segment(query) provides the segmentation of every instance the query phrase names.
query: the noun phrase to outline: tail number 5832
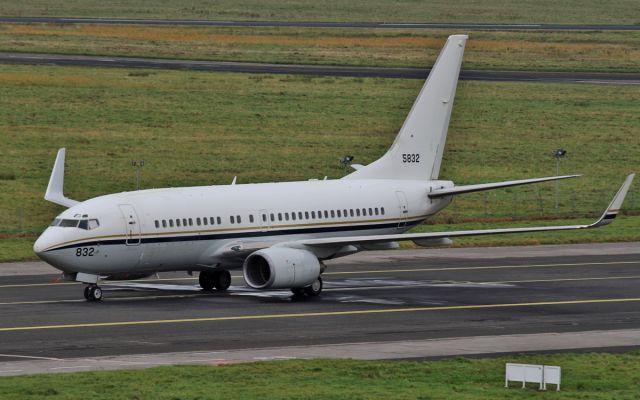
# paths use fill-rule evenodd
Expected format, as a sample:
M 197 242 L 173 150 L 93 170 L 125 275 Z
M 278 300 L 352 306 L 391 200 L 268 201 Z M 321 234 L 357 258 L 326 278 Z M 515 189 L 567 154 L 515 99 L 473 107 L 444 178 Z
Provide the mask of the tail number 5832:
M 420 161 L 420 154 L 409 154 L 406 153 L 402 154 L 402 162 L 405 163 L 419 163 Z

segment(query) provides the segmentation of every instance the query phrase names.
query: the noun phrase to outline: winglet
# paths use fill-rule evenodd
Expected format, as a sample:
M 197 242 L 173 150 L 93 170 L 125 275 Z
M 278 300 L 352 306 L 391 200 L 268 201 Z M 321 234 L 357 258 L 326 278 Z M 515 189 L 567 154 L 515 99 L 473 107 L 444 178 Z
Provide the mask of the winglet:
M 607 208 L 599 220 L 592 224 L 590 227 L 598 227 L 606 225 L 611 223 L 616 218 L 625 198 L 633 180 L 636 174 L 629 174 L 620 188 Z
M 64 175 L 65 152 L 65 148 L 58 149 L 58 151 L 54 166 L 52 171 L 47 189 L 44 198 L 45 200 L 67 207 L 71 207 L 79 203 L 79 202 L 65 197 L 63 193 Z

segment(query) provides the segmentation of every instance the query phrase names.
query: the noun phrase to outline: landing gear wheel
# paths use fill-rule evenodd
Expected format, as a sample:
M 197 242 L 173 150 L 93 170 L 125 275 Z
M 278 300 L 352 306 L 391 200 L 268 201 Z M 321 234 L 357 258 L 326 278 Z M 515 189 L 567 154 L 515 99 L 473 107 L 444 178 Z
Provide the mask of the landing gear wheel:
M 216 271 L 216 272 L 213 278 L 214 286 L 218 291 L 226 291 L 230 287 L 231 281 L 231 275 L 229 271 L 226 270 Z
M 214 277 L 212 272 L 210 271 L 201 271 L 199 275 L 199 283 L 203 291 L 212 291 L 214 287 Z
M 101 288 L 99 286 L 95 285 L 91 285 L 86 287 L 84 291 L 85 297 L 88 301 L 101 301 L 103 297 L 103 293 Z
M 315 281 L 310 285 L 304 288 L 304 291 L 307 295 L 312 297 L 317 296 L 321 293 L 323 286 L 323 282 L 321 277 L 318 277 L 316 281 Z
M 291 288 L 291 292 L 292 292 L 294 296 L 296 296 L 300 297 L 305 295 L 305 289 L 303 288 Z

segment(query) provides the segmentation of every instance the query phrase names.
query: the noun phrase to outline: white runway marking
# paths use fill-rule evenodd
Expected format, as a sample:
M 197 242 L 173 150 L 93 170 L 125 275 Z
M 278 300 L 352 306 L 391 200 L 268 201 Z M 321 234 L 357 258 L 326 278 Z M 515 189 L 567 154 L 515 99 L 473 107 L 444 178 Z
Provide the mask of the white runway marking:
M 57 358 L 46 357 L 34 356 L 19 355 L 7 354 L 0 354 L 0 357 L 20 358 L 27 359 L 41 360 L 58 361 L 64 361 L 63 359 Z

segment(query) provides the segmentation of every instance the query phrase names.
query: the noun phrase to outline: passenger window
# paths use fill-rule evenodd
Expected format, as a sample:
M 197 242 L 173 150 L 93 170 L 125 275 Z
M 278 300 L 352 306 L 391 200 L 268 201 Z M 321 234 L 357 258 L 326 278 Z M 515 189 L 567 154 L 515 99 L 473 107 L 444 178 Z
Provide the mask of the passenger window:
M 318 211 L 317 214 L 318 219 L 322 219 L 322 211 Z
M 282 219 L 282 213 L 278 213 L 278 221 L 282 221 L 283 217 Z
M 181 222 L 180 219 L 176 219 L 176 226 L 179 227 L 180 227 L 181 224 L 179 223 Z
M 189 226 L 193 226 L 193 219 L 191 218 L 188 219 Z
M 174 223 L 172 219 L 170 219 L 169 222 L 169 226 L 172 227 L 174 226 Z
M 327 218 L 329 217 L 328 211 L 326 209 L 324 212 L 324 217 Z
M 373 212 L 372 208 L 370 208 L 368 209 L 370 217 L 372 214 L 373 216 Z
M 162 220 L 162 224 L 163 228 L 166 228 L 167 226 L 166 220 Z
M 295 222 L 296 218 L 296 214 L 297 213 L 293 212 L 291 214 L 292 221 L 293 219 Z
M 377 207 L 373 210 L 375 211 L 375 215 L 379 215 L 379 209 Z
M 312 219 L 315 219 L 316 218 L 315 213 L 315 211 L 312 211 L 311 214 Z
M 249 217 L 250 223 L 253 223 L 254 222 L 254 218 L 252 214 L 250 214 Z
M 217 224 L 220 225 L 221 223 L 221 217 L 217 217 Z
M 212 217 L 209 218 L 210 221 L 210 225 L 214 225 L 215 223 L 214 218 Z
M 340 218 L 342 217 L 341 212 L 341 210 L 337 210 L 337 217 Z
M 230 216 L 230 220 L 231 224 L 234 224 L 235 223 L 235 219 L 234 216 Z
M 385 215 L 385 212 L 384 207 L 381 207 L 381 214 L 384 215 Z
M 159 221 L 157 220 L 155 220 L 155 227 L 158 228 L 160 227 Z
M 348 213 L 346 209 L 344 209 L 343 212 L 343 214 L 345 218 L 348 217 Z
M 285 216 L 285 220 L 288 221 L 289 221 L 289 214 L 288 212 L 284 214 Z
M 335 218 L 335 211 L 333 210 L 331 210 L 331 217 L 334 218 Z
M 266 214 L 262 214 L 262 218 L 263 222 L 267 222 L 267 216 Z
M 208 222 L 206 217 L 205 216 L 202 220 L 203 225 L 207 225 L 207 221 Z
M 182 225 L 186 227 L 187 225 L 188 227 L 188 222 L 186 218 L 183 218 L 182 221 Z
M 305 213 L 305 219 L 309 220 L 307 219 L 309 219 L 309 213 L 307 210 Z
M 354 217 L 354 210 L 352 209 L 350 209 L 350 216 L 353 217 Z
M 366 215 L 366 210 L 364 207 L 362 210 L 362 216 L 366 216 L 367 214 Z
M 200 226 L 201 224 L 201 220 L 198 216 L 198 218 L 196 218 L 196 222 L 197 226 Z
M 237 215 L 239 216 L 235 217 L 237 218 L 238 225 L 239 224 L 241 223 L 241 216 Z
M 303 214 L 302 212 L 298 212 L 298 219 L 301 220 L 303 219 Z
M 360 217 L 360 209 L 356 209 L 356 216 L 359 217 Z
M 273 222 L 275 221 L 275 217 L 273 213 L 271 213 L 270 216 L 271 221 Z

